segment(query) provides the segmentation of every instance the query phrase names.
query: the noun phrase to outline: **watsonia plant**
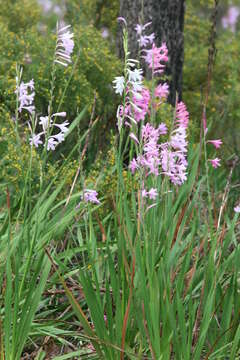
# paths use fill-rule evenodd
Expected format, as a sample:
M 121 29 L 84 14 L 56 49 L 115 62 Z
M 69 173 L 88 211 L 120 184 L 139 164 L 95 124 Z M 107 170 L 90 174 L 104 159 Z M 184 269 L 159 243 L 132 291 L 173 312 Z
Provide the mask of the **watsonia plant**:
M 66 112 L 53 111 L 56 66 L 67 66 L 71 61 L 71 55 L 74 46 L 73 35 L 68 26 L 64 28 L 57 28 L 58 33 L 56 47 L 53 58 L 52 79 L 48 111 L 48 115 L 38 117 L 34 103 L 34 80 L 24 83 L 21 79 L 23 70 L 17 66 L 16 87 L 16 110 L 12 125 L 15 131 L 16 147 L 21 155 L 22 144 L 25 140 L 20 129 L 21 115 L 24 111 L 29 116 L 26 125 L 29 129 L 28 144 L 31 150 L 24 185 L 21 189 L 18 197 L 5 185 L 5 200 L 2 206 L 0 237 L 0 359 L 15 360 L 20 359 L 27 344 L 29 335 L 32 330 L 35 314 L 43 304 L 41 299 L 42 294 L 51 278 L 51 264 L 44 248 L 63 235 L 79 211 L 76 207 L 76 201 L 82 196 L 86 202 L 95 200 L 93 191 L 88 190 L 84 196 L 82 191 L 70 199 L 64 209 L 56 200 L 65 185 L 66 179 L 64 178 L 55 186 L 56 179 L 61 178 L 63 170 L 66 166 L 73 152 L 82 146 L 88 135 L 89 129 L 73 147 L 71 152 L 58 169 L 50 183 L 46 181 L 46 165 L 48 160 L 49 152 L 54 150 L 76 127 L 83 118 L 86 109 L 82 111 L 70 125 L 67 121 L 57 122 L 57 118 L 66 118 Z M 36 178 L 32 172 L 33 147 L 42 148 L 39 152 L 40 177 L 38 179 L 38 192 L 32 190 Z M 59 101 L 61 106 L 63 98 Z
M 156 113 L 169 92 L 167 84 L 159 82 L 157 75 L 163 73 L 165 61 L 169 60 L 165 43 L 158 49 L 154 43 L 154 34 L 144 35 L 147 25 L 137 25 L 136 30 L 139 35 L 140 52 L 152 72 L 151 90 L 143 85 L 143 74 L 138 61 L 129 57 L 125 19 L 120 18 L 123 28 L 123 38 L 125 54 L 124 74 L 114 80 L 114 90 L 124 98 L 117 112 L 118 145 L 115 170 L 118 176 L 118 184 L 116 195 L 112 200 L 112 210 L 100 221 L 97 214 L 98 208 L 86 210 L 83 217 L 85 225 L 77 225 L 77 241 L 82 245 L 81 260 L 74 268 L 84 295 L 81 308 L 73 293 L 69 290 L 63 277 L 65 268 L 58 260 L 58 255 L 47 253 L 53 265 L 57 262 L 60 279 L 75 313 L 82 324 L 86 335 L 92 344 L 92 355 L 99 359 L 210 359 L 226 358 L 233 360 L 239 357 L 240 332 L 239 317 L 240 304 L 239 297 L 239 270 L 240 248 L 235 233 L 240 206 L 235 207 L 235 214 L 231 220 L 227 213 L 221 205 L 217 224 L 215 222 L 211 192 L 211 174 L 220 164 L 219 158 L 207 159 L 208 146 L 220 147 L 222 140 L 207 140 L 207 121 L 203 118 L 203 159 L 200 146 L 193 147 L 187 140 L 189 116 L 185 104 L 177 102 L 169 131 L 164 123 L 156 125 Z M 137 178 L 138 189 L 134 186 L 130 195 L 125 191 L 122 173 L 129 160 L 129 180 L 135 172 L 134 185 Z M 202 159 L 205 165 L 205 174 L 199 165 Z

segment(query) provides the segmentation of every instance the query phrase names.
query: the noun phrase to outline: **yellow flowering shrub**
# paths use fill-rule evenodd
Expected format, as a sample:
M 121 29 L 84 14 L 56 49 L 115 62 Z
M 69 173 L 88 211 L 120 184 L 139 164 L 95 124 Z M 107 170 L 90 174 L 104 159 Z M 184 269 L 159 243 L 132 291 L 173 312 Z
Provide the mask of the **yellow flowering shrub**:
M 50 97 L 50 88 L 52 65 L 54 57 L 56 38 L 56 31 L 52 24 L 52 19 L 43 18 L 36 0 L 18 0 L 14 1 L 2 1 L 0 8 L 0 40 L 1 46 L 0 69 L 0 97 L 1 101 L 0 118 L 0 145 L 2 157 L 1 164 L 1 181 L 7 182 L 13 186 L 16 191 L 23 185 L 28 166 L 30 147 L 27 139 L 29 135 L 27 126 L 28 112 L 20 113 L 19 130 L 22 141 L 20 150 L 16 145 L 17 140 L 13 125 L 16 106 L 16 66 L 20 65 L 23 69 L 23 82 L 35 79 L 35 105 L 38 117 L 47 114 Z M 56 78 L 53 105 L 53 109 L 56 113 L 65 87 L 71 77 L 70 83 L 65 95 L 60 111 L 66 111 L 67 119 L 71 122 L 80 111 L 87 106 L 88 113 L 79 126 L 78 132 L 72 133 L 67 141 L 58 148 L 48 165 L 47 174 L 50 180 L 61 160 L 88 125 L 94 94 L 96 94 L 96 112 L 101 118 L 101 128 L 109 129 L 115 123 L 108 121 L 115 112 L 115 106 L 111 82 L 121 66 L 119 61 L 111 50 L 107 41 L 102 38 L 101 33 L 92 25 L 85 22 L 73 22 L 69 19 L 74 35 L 75 49 L 74 47 L 73 63 L 66 68 L 60 65 L 56 65 Z M 67 178 L 67 184 L 71 186 L 77 167 L 77 161 L 73 158 L 63 171 L 63 175 Z M 37 185 L 40 174 L 38 150 L 33 150 L 33 167 Z M 90 146 L 89 158 L 94 159 L 96 150 L 95 146 Z M 91 137 L 94 141 L 97 136 L 93 133 Z M 66 186 L 66 193 L 60 196 L 65 196 L 69 190 Z
M 117 24 L 116 20 L 119 15 L 119 9 L 120 7 L 119 0 L 107 0 L 103 1 L 89 0 L 81 0 L 83 1 L 75 0 L 70 0 L 66 2 L 67 17 L 69 20 L 73 18 L 76 23 L 85 22 L 85 24 L 93 24 L 96 28 L 100 29 L 105 28 L 109 29 L 111 32 L 115 33 L 117 28 Z

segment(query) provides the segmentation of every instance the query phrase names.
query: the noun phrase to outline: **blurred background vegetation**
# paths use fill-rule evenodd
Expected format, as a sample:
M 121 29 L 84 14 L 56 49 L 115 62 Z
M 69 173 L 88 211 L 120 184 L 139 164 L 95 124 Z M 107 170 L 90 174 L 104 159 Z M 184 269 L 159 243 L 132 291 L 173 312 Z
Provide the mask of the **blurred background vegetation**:
M 46 114 L 49 101 L 51 71 L 56 37 L 55 30 L 57 21 L 62 21 L 73 26 L 75 41 L 74 61 L 77 61 L 71 82 L 60 110 L 66 112 L 70 122 L 87 105 L 86 117 L 76 132 L 51 158 L 49 164 L 49 178 L 54 171 L 56 160 L 61 160 L 69 151 L 75 139 L 88 125 L 95 92 L 96 92 L 96 114 L 99 118 L 98 124 L 92 134 L 88 154 L 87 169 L 97 158 L 96 171 L 101 172 L 103 168 L 108 169 L 109 165 L 105 160 L 106 154 L 114 146 L 110 129 L 115 129 L 115 111 L 119 100 L 113 93 L 111 83 L 114 77 L 121 73 L 122 65 L 116 54 L 117 17 L 119 8 L 118 0 L 38 0 L 0 0 L 0 40 L 1 46 L 0 69 L 0 143 L 2 172 L 1 181 L 10 182 L 16 190 L 24 179 L 24 160 L 20 159 L 21 155 L 15 150 L 12 126 L 15 109 L 15 86 L 16 64 L 23 66 L 23 81 L 35 78 L 36 90 L 35 104 L 38 114 Z M 240 130 L 239 84 L 240 72 L 239 62 L 240 46 L 239 39 L 240 17 L 234 29 L 223 27 L 222 18 L 227 16 L 230 7 L 238 5 L 236 1 L 225 0 L 220 4 L 217 22 L 217 56 L 214 66 L 212 87 L 207 110 L 207 119 L 210 126 L 213 138 L 223 138 L 224 145 L 222 149 L 223 165 L 228 171 L 228 164 L 226 160 L 239 153 L 240 143 L 238 134 Z M 211 24 L 211 11 L 214 5 L 214 0 L 186 0 L 185 29 L 185 57 L 183 83 L 183 98 L 187 105 L 191 116 L 191 131 L 196 144 L 199 140 L 199 130 L 201 122 L 202 104 L 207 78 L 209 35 Z M 54 104 L 56 110 L 64 87 L 71 75 L 72 67 L 65 68 L 58 67 Z M 73 154 L 72 162 L 65 174 L 71 183 L 77 165 L 77 154 Z M 22 133 L 24 139 L 27 119 L 22 116 Z M 29 148 L 25 143 L 23 147 L 23 156 L 27 161 Z M 37 177 L 39 166 L 39 159 L 36 151 L 35 157 Z M 169 109 L 166 105 L 166 115 L 163 111 L 162 120 L 169 115 Z M 239 176 L 239 170 L 235 170 L 235 177 Z

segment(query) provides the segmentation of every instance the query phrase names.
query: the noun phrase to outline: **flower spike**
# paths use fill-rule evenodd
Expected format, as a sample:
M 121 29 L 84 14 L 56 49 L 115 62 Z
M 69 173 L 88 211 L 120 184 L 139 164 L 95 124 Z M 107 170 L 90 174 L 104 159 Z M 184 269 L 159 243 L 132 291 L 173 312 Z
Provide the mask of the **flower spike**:
M 68 66 L 68 63 L 71 63 L 71 55 L 73 51 L 74 47 L 74 45 L 73 36 L 75 35 L 68 30 L 71 26 L 72 25 L 69 25 L 57 30 L 57 44 L 55 56 L 56 56 L 55 61 L 55 63 L 58 63 L 66 67 Z

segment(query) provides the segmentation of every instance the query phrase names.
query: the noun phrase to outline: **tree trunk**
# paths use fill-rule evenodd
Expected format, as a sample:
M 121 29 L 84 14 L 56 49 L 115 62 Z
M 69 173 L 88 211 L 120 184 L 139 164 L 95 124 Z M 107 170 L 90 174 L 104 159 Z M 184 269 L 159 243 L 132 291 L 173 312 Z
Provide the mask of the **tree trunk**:
M 166 68 L 166 74 L 170 76 L 170 89 L 169 102 L 174 105 L 176 98 L 176 93 L 178 93 L 178 99 L 181 100 L 182 94 L 182 73 L 184 54 L 183 27 L 184 27 L 184 0 L 120 0 L 120 15 L 126 19 L 128 25 L 129 39 L 129 47 L 132 57 L 134 58 L 138 57 L 138 46 L 135 29 L 134 29 L 135 25 L 139 23 L 144 24 L 152 20 L 151 26 L 147 28 L 149 34 L 154 31 L 155 35 L 155 42 L 158 47 L 164 42 L 166 42 L 169 52 L 169 61 Z M 122 49 L 119 45 L 119 54 L 122 58 Z

